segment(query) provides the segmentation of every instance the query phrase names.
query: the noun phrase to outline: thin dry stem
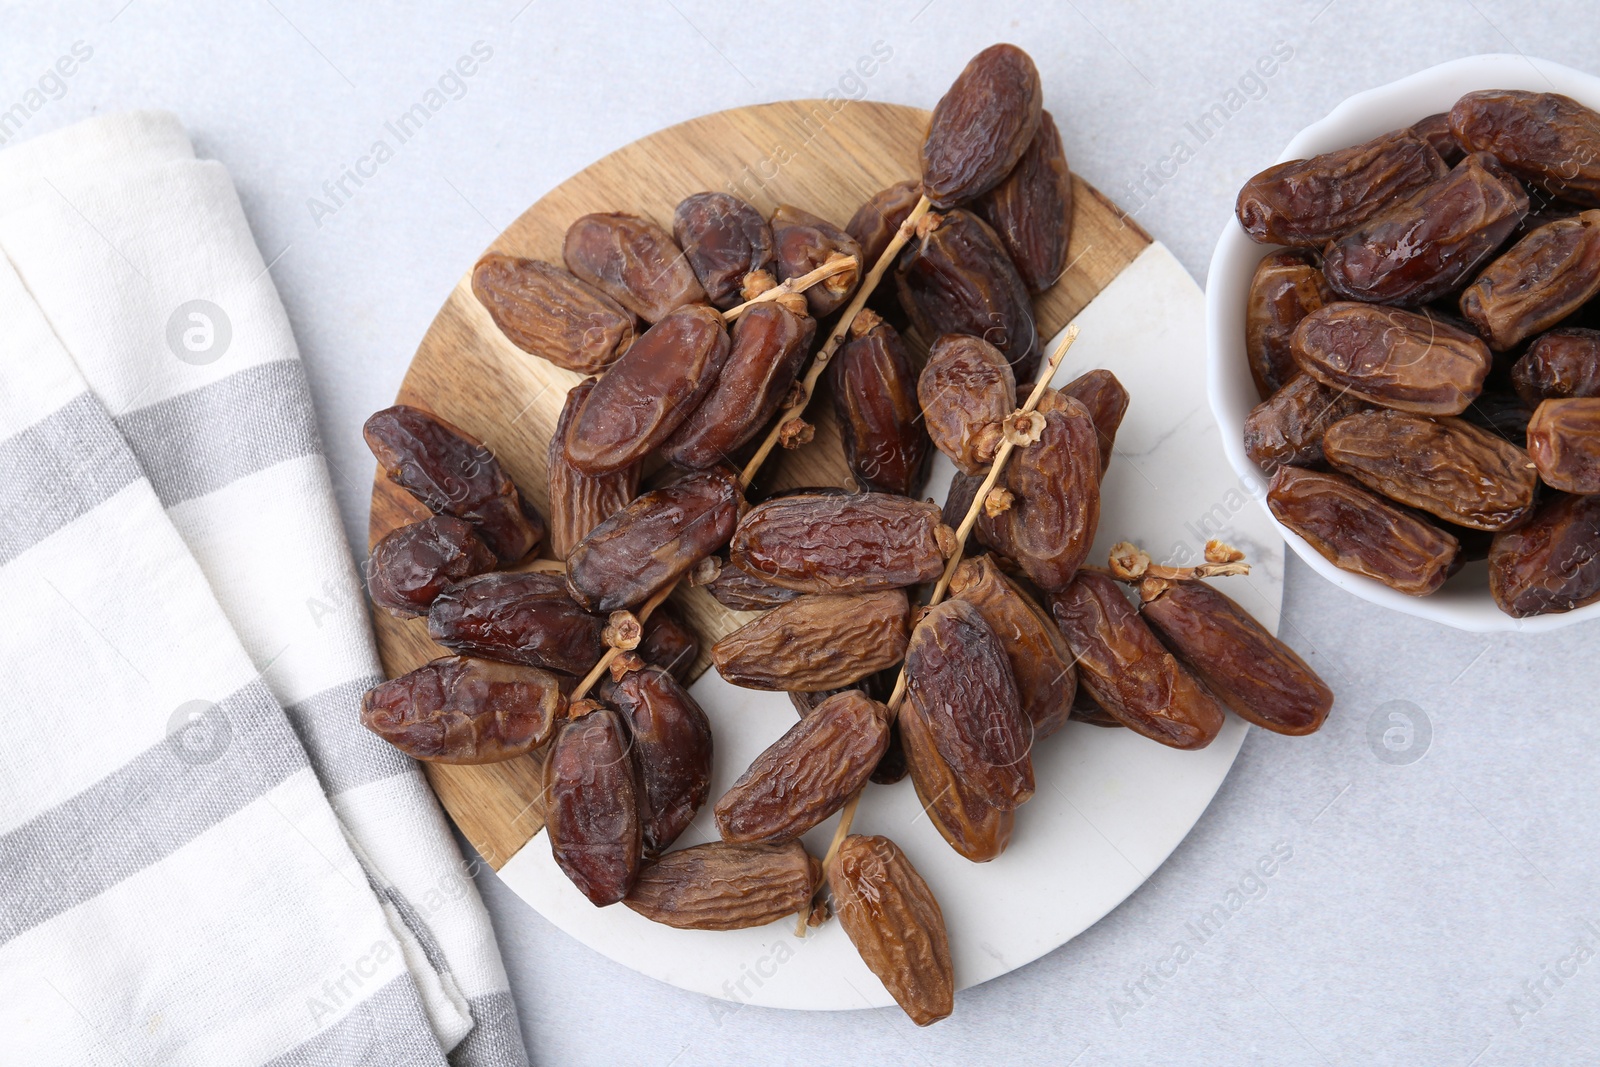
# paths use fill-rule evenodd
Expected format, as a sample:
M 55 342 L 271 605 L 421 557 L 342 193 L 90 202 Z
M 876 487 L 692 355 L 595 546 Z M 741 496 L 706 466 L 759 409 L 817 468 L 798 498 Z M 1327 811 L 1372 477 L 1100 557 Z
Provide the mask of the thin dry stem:
M 834 277 L 857 269 L 858 265 L 855 256 L 837 254 L 811 271 L 760 291 L 743 302 L 721 313 L 726 323 L 732 323 L 752 307 L 760 303 L 776 300 L 785 295 L 802 293 L 814 285 L 822 283 Z M 746 275 L 746 286 L 750 285 L 750 276 Z M 757 286 L 765 283 L 757 281 Z

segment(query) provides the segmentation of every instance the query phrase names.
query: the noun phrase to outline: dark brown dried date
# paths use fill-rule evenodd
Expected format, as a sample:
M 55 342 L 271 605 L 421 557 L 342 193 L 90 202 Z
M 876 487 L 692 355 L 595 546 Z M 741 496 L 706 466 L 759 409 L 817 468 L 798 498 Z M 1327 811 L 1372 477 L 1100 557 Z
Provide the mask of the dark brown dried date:
M 750 510 L 740 522 L 730 542 L 730 563 L 770 584 L 807 592 L 828 593 L 861 592 L 910 586 L 935 579 L 955 547 L 954 531 L 940 522 L 940 509 L 932 504 L 886 493 L 830 495 L 810 494 L 772 499 Z
M 1073 209 L 1071 176 L 1058 129 L 1049 111 L 1041 111 L 1038 130 L 1019 161 L 1002 181 L 979 199 L 974 208 L 995 230 L 1028 288 L 1037 294 L 1050 287 L 1065 270 Z
M 643 855 L 639 792 L 628 730 L 618 711 L 588 702 L 594 709 L 564 722 L 556 733 L 545 762 L 543 777 L 547 837 L 556 863 L 593 904 L 602 907 L 625 898 L 640 871 Z
M 667 439 L 714 387 L 731 345 L 720 314 L 706 305 L 693 305 L 673 311 L 645 333 L 596 384 L 575 417 L 564 440 L 568 461 L 579 471 L 592 475 L 606 474 L 634 464 Z
M 1446 165 L 1453 166 L 1467 154 L 1450 131 L 1448 113 L 1436 113 L 1414 123 L 1410 128 L 1413 133 L 1427 141 L 1440 156 Z
M 638 806 L 644 848 L 648 855 L 665 851 L 690 824 L 709 794 L 713 752 L 712 726 L 701 707 L 664 667 L 648 665 L 629 672 L 608 689 L 607 698 L 618 710 L 629 730 L 639 787 Z
M 661 489 L 646 493 L 594 529 L 567 557 L 567 587 L 573 598 L 586 608 L 603 613 L 639 606 L 728 542 L 744 504 L 737 477 L 722 468 L 689 475 Z
M 1312 466 L 1323 462 L 1322 436 L 1326 429 L 1341 419 L 1367 407 L 1366 402 L 1346 392 L 1324 385 L 1307 374 L 1292 379 L 1270 398 L 1252 410 L 1244 423 L 1244 448 L 1252 461 L 1269 471 L 1279 465 Z
M 921 196 L 920 181 L 906 180 L 881 190 L 859 208 L 845 227 L 846 231 L 859 245 L 863 254 L 862 267 L 863 272 L 871 268 L 880 259 L 900 227 L 915 207 Z
M 1425 415 L 1460 414 L 1481 391 L 1492 364 L 1492 356 L 1484 342 L 1472 334 L 1433 315 L 1352 302 L 1334 302 L 1308 315 L 1295 330 L 1291 346 L 1302 369 L 1322 383 L 1373 403 Z
M 992 805 L 966 785 L 939 752 L 926 722 L 916 715 L 902 715 L 898 721 L 906 765 L 919 801 L 936 829 L 958 854 L 972 862 L 987 862 L 999 856 L 1009 844 L 1015 825 L 1015 808 Z
M 562 560 L 596 526 L 631 502 L 637 493 L 641 466 L 635 463 L 603 475 L 588 475 L 578 470 L 567 458 L 565 442 L 577 413 L 598 381 L 590 377 L 569 390 L 547 451 L 547 490 L 549 502 L 549 547 L 552 555 Z
M 864 784 L 888 746 L 890 716 L 887 708 L 856 690 L 848 690 L 829 698 L 766 749 L 715 804 L 716 822 L 723 840 L 739 843 L 779 843 L 797 838 L 838 811 Z
M 383 537 L 373 548 L 366 567 L 369 593 L 374 603 L 399 618 L 424 615 L 436 597 L 448 584 L 494 569 L 498 560 L 466 521 L 449 516 L 436 516 L 397 528 Z
M 722 606 L 739 611 L 762 611 L 794 599 L 804 594 L 797 590 L 773 585 L 730 564 L 724 559 L 719 559 L 716 577 L 705 587 Z
M 489 253 L 474 266 L 471 283 L 474 294 L 509 341 L 522 350 L 545 359 L 562 368 L 582 374 L 598 373 L 626 351 L 635 338 L 634 316 L 606 294 L 585 283 L 567 271 L 542 261 Z
M 1323 436 L 1323 450 L 1329 465 L 1388 498 L 1422 510 L 1451 523 L 1479 530 L 1500 530 L 1526 519 L 1533 509 L 1538 479 L 1522 449 L 1504 438 L 1455 417 L 1432 418 L 1388 409 L 1357 413 L 1334 424 Z
M 1251 372 L 1261 399 L 1265 401 L 1302 372 L 1290 349 L 1293 332 L 1303 318 L 1336 298 L 1309 250 L 1290 249 L 1271 253 L 1260 261 L 1253 275 L 1246 306 L 1246 350 Z
M 713 842 L 669 853 L 643 869 L 624 901 L 628 908 L 655 922 L 681 929 L 725 931 L 763 926 L 809 909 L 812 897 L 821 881 L 821 865 L 798 841 L 779 845 L 738 844 Z
M 673 222 L 673 235 L 711 303 L 723 311 L 741 302 L 745 275 L 754 271 L 771 269 L 774 244 L 773 235 L 766 221 L 754 207 L 742 199 L 727 193 L 703 192 L 687 197 L 676 206 Z
M 544 573 L 512 573 L 498 572 L 464 580 L 447 589 L 434 602 L 428 614 L 428 636 L 441 645 L 459 653 L 549 669 L 575 675 L 585 674 L 606 650 L 602 637 L 605 621 L 572 601 L 560 576 Z
M 1600 210 L 1590 210 L 1569 218 L 1558 219 L 1536 228 L 1493 262 L 1460 295 L 1461 312 L 1496 351 L 1504 351 L 1564 320 L 1600 292 Z
M 1030 752 L 1033 739 L 1031 723 L 1023 714 L 1021 700 L 1006 648 L 974 604 L 959 599 L 946 601 L 928 610 L 912 633 L 904 663 L 906 697 L 901 716 L 917 716 L 927 728 L 939 752 L 959 780 L 975 796 L 999 808 L 1016 808 L 1032 796 L 1035 784 Z
M 812 214 L 785 203 L 777 208 L 771 218 L 778 278 L 782 282 L 804 275 L 821 266 L 834 255 L 853 256 L 857 266 L 831 276 L 807 289 L 805 295 L 811 314 L 820 319 L 839 309 L 849 300 L 871 264 L 863 265 L 861 248 L 846 231 Z
M 1078 400 L 1088 411 L 1096 429 L 1100 455 L 1100 475 L 1102 480 L 1113 456 L 1116 435 L 1130 402 L 1129 394 L 1115 374 L 1105 369 L 1096 369 L 1087 372 L 1059 389 L 1062 394 Z
M 1014 451 L 1004 473 L 1004 485 L 1013 498 L 1009 508 L 997 516 L 981 513 L 978 527 L 983 542 L 1020 565 L 1030 580 L 1046 592 L 1066 587 L 1084 559 L 1094 539 L 1100 515 L 1100 452 L 1097 429 L 1087 410 L 1078 400 L 1047 388 L 1036 409 L 1045 418 L 1044 429 L 1038 441 Z
M 1514 90 L 1489 90 L 1467 93 L 1456 102 L 1449 114 L 1450 132 L 1465 149 L 1493 153 L 1509 170 L 1552 195 L 1586 207 L 1600 207 L 1600 114 L 1564 95 Z
M 917 383 L 917 394 L 930 440 L 965 474 L 985 474 L 1003 440 L 1005 419 L 1017 408 L 1016 381 L 1003 353 L 979 337 L 961 334 L 947 334 L 935 340 Z
M 453 764 L 485 764 L 516 758 L 537 748 L 550 738 L 556 719 L 567 707 L 556 676 L 538 669 L 457 657 L 443 657 L 369 690 L 362 698 L 361 724 L 414 759 Z
M 954 974 L 943 914 L 929 887 L 901 850 L 884 836 L 848 835 L 825 871 L 839 921 L 865 962 L 913 1022 L 922 1027 L 947 1017 L 953 1009 Z
M 1600 398 L 1545 399 L 1536 407 L 1527 429 L 1527 451 L 1544 483 L 1559 491 L 1581 495 L 1600 493 Z
M 899 333 L 885 321 L 873 321 L 871 312 L 863 311 L 856 320 L 864 332 L 844 344 L 832 358 L 826 373 L 844 447 L 846 461 L 860 486 L 865 490 L 911 496 L 921 489 L 930 449 L 915 394 L 916 371 Z
M 817 325 L 811 316 L 797 315 L 774 302 L 764 302 L 744 313 L 733 326 L 730 350 L 713 387 L 660 448 L 665 459 L 686 469 L 703 469 L 732 461 L 732 454 L 760 431 L 782 403 L 808 353 Z
M 1141 614 L 1171 650 L 1241 717 L 1262 728 L 1289 735 L 1306 735 L 1320 728 L 1333 705 L 1333 693 L 1303 659 L 1221 591 L 1199 580 L 1167 581 L 1147 578 L 1140 584 Z
M 1065 589 L 1052 596 L 1052 613 L 1077 658 L 1080 686 L 1106 712 L 1134 731 L 1168 746 L 1181 749 L 1200 749 L 1212 743 L 1224 723 L 1224 711 L 1210 693 L 1162 644 L 1109 576 L 1085 570 Z
M 475 438 L 437 416 L 408 405 L 397 405 L 372 414 L 363 426 L 364 437 L 386 477 L 409 492 L 431 510 L 471 522 L 480 537 L 502 562 L 513 562 L 533 551 L 544 536 L 543 520 L 525 502 L 492 453 Z
M 1531 409 L 1545 398 L 1600 396 L 1600 331 L 1582 328 L 1565 328 L 1551 331 L 1539 337 L 1512 367 L 1511 378 L 1518 395 Z
M 648 323 L 656 323 L 681 306 L 701 303 L 708 298 L 685 255 L 662 228 L 647 219 L 623 213 L 598 213 L 581 216 L 568 228 L 563 245 L 563 258 L 568 269 L 579 278 L 593 286 Z
M 896 265 L 896 288 L 903 309 L 924 341 L 947 334 L 967 334 L 985 339 L 1004 353 L 1018 382 L 1030 382 L 1039 364 L 1040 348 L 1029 292 L 993 230 L 974 213 L 959 209 L 942 214 L 928 214 L 917 227 L 917 237 L 906 246 Z
M 892 784 L 902 779 L 906 773 L 905 756 L 901 742 L 898 721 L 891 723 L 888 747 L 869 779 L 877 784 Z M 847 687 L 861 690 L 868 697 L 881 703 L 889 701 L 897 681 L 899 672 L 897 664 Z M 798 715 L 803 719 L 828 699 L 846 690 L 842 688 L 807 692 L 790 690 L 787 694 Z
M 1520 448 L 1524 446 L 1527 423 L 1533 411 L 1516 394 L 1498 390 L 1492 391 L 1487 390 L 1477 398 L 1460 417 L 1475 426 L 1488 431 Z
M 1024 716 L 1030 721 L 1034 739 L 1046 738 L 1060 729 L 1070 714 L 1078 681 L 1073 656 L 1062 634 L 1046 612 L 1001 571 L 992 556 L 964 560 L 955 571 L 950 587 L 951 596 L 972 604 L 1001 641 L 1012 669 Z
M 1036 135 L 1042 111 L 1042 87 L 1036 66 L 1027 52 L 1010 44 L 993 44 L 972 58 L 934 108 L 921 153 L 922 188 L 934 207 L 944 209 L 975 198 L 999 184 L 1012 171 Z
M 1459 565 L 1459 543 L 1454 537 L 1390 504 L 1343 476 L 1284 466 L 1277 470 L 1268 489 L 1268 505 L 1275 516 L 1338 568 L 1369 577 L 1409 595 L 1422 596 L 1434 592 Z
M 1472 153 L 1443 178 L 1329 244 L 1325 252 L 1323 272 L 1330 287 L 1346 299 L 1415 306 L 1433 301 L 1461 287 L 1512 233 L 1529 209 L 1528 199 L 1520 184 L 1488 154 Z
M 1285 161 L 1268 168 L 1246 182 L 1236 199 L 1236 215 L 1246 234 L 1259 243 L 1318 247 L 1372 218 L 1390 205 L 1445 175 L 1449 169 L 1429 142 L 1408 129 L 1393 131 L 1358 145 L 1302 160 Z
M 1518 528 L 1496 534 L 1489 555 L 1490 592 L 1502 611 L 1517 618 L 1568 611 L 1600 600 L 1600 496 L 1559 495 L 1543 504 L 1531 521 Z
M 721 639 L 712 647 L 712 659 L 720 675 L 732 684 L 748 688 L 777 691 L 838 689 L 852 684 L 903 659 L 909 631 L 910 607 L 905 591 L 896 589 L 872 593 L 803 596 L 777 607 Z
M 640 643 L 635 650 L 643 660 L 668 670 L 680 684 L 688 685 L 690 673 L 699 654 L 700 642 L 697 634 L 669 603 L 663 603 L 655 609 L 643 624 Z

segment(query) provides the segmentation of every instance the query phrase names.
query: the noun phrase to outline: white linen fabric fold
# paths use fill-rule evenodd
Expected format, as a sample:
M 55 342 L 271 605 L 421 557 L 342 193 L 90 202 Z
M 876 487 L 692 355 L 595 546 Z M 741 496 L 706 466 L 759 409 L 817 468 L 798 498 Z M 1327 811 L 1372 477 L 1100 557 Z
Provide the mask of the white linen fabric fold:
M 0 1028 L 0 1063 L 439 1063 L 491 1067 L 528 1062 L 489 919 L 418 767 L 358 725 L 358 696 L 380 676 L 359 583 L 337 518 L 305 380 L 288 322 L 224 168 L 196 158 L 180 123 L 165 112 L 97 118 L 0 152 L 0 591 L 4 593 L 0 766 L 0 999 L 25 1025 Z

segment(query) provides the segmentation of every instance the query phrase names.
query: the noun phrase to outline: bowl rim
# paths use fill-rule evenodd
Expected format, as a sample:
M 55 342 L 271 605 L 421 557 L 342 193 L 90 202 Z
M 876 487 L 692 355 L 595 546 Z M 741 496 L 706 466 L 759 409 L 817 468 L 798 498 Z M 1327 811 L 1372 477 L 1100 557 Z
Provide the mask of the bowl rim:
M 1546 632 L 1600 617 L 1600 602 L 1567 612 L 1517 619 L 1500 611 L 1485 591 L 1469 601 L 1405 595 L 1375 580 L 1337 568 L 1272 514 L 1265 498 L 1267 474 L 1244 454 L 1243 420 L 1233 399 L 1240 376 L 1249 377 L 1243 354 L 1243 296 L 1259 258 L 1280 246 L 1257 244 L 1246 235 L 1231 210 L 1209 261 L 1206 283 L 1207 398 L 1222 435 L 1224 451 L 1245 492 L 1256 501 L 1295 554 L 1323 578 L 1366 601 L 1412 616 L 1471 632 Z M 1352 95 L 1295 135 L 1274 162 L 1302 158 L 1359 142 L 1396 126 L 1387 115 L 1407 97 L 1418 96 L 1425 100 L 1449 91 L 1456 97 L 1473 89 L 1508 88 L 1560 92 L 1600 110 L 1600 76 L 1522 54 L 1488 53 L 1450 60 Z M 1417 105 L 1416 120 L 1450 106 Z

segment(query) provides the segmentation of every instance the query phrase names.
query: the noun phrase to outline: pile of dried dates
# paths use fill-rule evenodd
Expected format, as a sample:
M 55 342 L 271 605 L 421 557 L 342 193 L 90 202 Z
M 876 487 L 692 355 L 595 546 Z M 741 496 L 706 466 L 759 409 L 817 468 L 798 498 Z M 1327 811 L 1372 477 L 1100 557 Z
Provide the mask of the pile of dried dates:
M 1567 611 L 1600 600 L 1600 286 L 1600 114 L 1563 95 L 1491 89 L 1467 93 L 1448 111 L 1343 150 L 1272 166 L 1248 181 L 1237 198 L 1237 219 L 1253 240 L 1283 247 L 1260 260 L 1247 302 L 1247 357 L 1262 403 L 1247 417 L 1246 451 L 1271 477 L 1267 503 L 1278 519 L 1336 565 L 1415 596 L 1431 594 L 1465 562 L 1487 558 L 1491 593 L 1500 610 L 1517 617 Z
M 1004 44 L 978 54 L 933 111 L 919 177 L 876 194 L 843 227 L 788 205 L 767 216 L 727 193 L 697 193 L 679 204 L 670 230 L 632 214 L 590 214 L 571 224 L 561 266 L 491 253 L 474 268 L 472 290 L 506 338 L 526 352 L 587 377 L 569 391 L 548 456 L 549 516 L 537 515 L 491 453 L 468 432 L 413 406 L 377 412 L 364 431 L 384 473 L 436 514 L 386 535 L 372 550 L 368 586 L 377 607 L 420 620 L 447 655 L 367 693 L 361 715 L 368 728 L 417 759 L 484 764 L 542 750 L 545 824 L 556 863 L 596 906 L 619 902 L 654 921 L 685 929 L 744 929 L 797 915 L 820 924 L 831 912 L 910 1018 L 925 1025 L 951 1013 L 956 978 L 937 896 L 894 841 L 846 832 L 861 790 L 908 776 L 940 835 L 970 861 L 992 860 L 1009 845 L 1017 811 L 1036 791 L 1032 748 L 1072 719 L 1129 729 L 1173 748 L 1200 749 L 1219 734 L 1226 706 L 1267 730 L 1305 735 L 1323 723 L 1333 696 L 1304 662 L 1203 577 L 1243 569 L 1225 546 L 1210 545 L 1206 567 L 1172 571 L 1123 546 L 1105 569 L 1083 566 L 1100 519 L 1101 485 L 1129 396 L 1111 372 L 1094 369 L 1059 389 L 1034 385 L 1058 366 L 1060 349 L 1044 367 L 1031 299 L 1066 270 L 1072 181 L 1030 57 Z M 720 797 L 712 798 L 712 724 L 686 688 L 700 639 L 662 600 L 680 581 L 702 587 L 729 609 L 755 614 L 708 650 L 716 671 L 736 686 L 789 693 L 799 717 Z M 804 404 L 824 374 L 839 416 L 852 484 L 755 495 L 750 482 L 771 444 L 805 445 Z M 935 448 L 961 469 L 945 506 L 919 496 Z M 676 849 L 673 844 L 709 800 L 721 841 Z M 866 311 L 861 281 L 882 258 L 898 299 Z M 849 805 L 827 857 L 811 857 L 799 839 Z

